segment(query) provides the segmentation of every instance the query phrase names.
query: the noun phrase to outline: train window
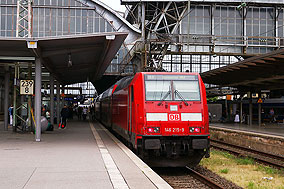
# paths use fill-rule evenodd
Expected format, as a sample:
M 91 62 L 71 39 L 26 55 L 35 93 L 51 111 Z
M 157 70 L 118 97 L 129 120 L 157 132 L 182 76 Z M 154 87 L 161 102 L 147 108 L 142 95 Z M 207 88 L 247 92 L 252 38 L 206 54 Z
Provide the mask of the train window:
M 199 84 L 198 80 L 146 80 L 145 83 L 145 88 L 146 100 L 151 101 L 158 101 L 162 100 L 169 101 L 179 101 L 185 99 L 183 100 L 192 101 L 201 101 L 200 94 Z
M 164 97 L 164 100 L 171 100 L 171 95 L 167 95 L 171 89 L 171 82 L 169 81 L 159 81 L 155 80 L 157 81 L 145 81 L 146 89 L 146 100 L 151 100 L 155 101 L 158 100 L 162 100 Z
M 191 80 L 198 80 L 198 76 L 196 75 L 152 75 L 148 74 L 150 75 L 145 75 L 145 80 L 182 80 L 186 81 Z
M 196 81 L 174 81 L 175 96 L 175 100 L 182 100 L 183 97 L 185 100 L 189 100 L 198 101 L 200 100 L 199 83 Z

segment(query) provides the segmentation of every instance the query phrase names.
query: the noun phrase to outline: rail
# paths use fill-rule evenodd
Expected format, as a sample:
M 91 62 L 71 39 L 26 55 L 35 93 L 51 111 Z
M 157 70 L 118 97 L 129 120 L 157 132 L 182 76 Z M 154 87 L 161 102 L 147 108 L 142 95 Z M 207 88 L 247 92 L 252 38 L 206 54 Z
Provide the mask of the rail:
M 198 180 L 207 186 L 208 186 L 213 189 L 224 189 L 224 187 L 223 187 L 210 179 L 207 177 L 206 177 L 192 169 L 188 167 L 185 167 L 190 171 L 190 175 L 194 178 Z
M 228 151 L 228 152 L 242 156 L 247 156 L 252 158 L 259 162 L 264 164 L 274 166 L 272 167 L 280 168 L 280 169 L 284 168 L 284 156 L 277 155 L 264 152 L 248 148 L 241 146 L 236 145 L 227 143 L 222 141 L 219 141 L 211 139 L 211 146 L 218 149 Z

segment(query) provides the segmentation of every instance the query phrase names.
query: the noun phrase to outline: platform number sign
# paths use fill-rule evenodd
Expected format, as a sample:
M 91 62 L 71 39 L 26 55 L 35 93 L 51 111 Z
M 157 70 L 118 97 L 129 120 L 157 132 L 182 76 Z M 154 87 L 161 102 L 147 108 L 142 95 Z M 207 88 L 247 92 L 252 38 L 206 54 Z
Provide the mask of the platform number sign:
M 33 95 L 34 89 L 34 81 L 32 80 L 21 80 L 20 83 L 20 94 L 23 95 Z

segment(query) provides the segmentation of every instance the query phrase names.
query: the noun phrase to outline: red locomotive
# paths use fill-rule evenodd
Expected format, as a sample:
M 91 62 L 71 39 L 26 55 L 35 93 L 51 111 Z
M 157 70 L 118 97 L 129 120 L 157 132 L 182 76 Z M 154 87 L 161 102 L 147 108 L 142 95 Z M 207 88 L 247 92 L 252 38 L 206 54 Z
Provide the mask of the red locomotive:
M 122 137 L 137 153 L 143 160 L 151 166 L 166 167 L 188 166 L 193 167 L 197 165 L 204 155 L 209 156 L 209 122 L 205 86 L 199 74 L 195 73 L 185 73 L 143 72 L 137 74 L 133 77 L 126 77 L 120 80 L 98 97 L 96 103 L 96 117 L 106 126 Z

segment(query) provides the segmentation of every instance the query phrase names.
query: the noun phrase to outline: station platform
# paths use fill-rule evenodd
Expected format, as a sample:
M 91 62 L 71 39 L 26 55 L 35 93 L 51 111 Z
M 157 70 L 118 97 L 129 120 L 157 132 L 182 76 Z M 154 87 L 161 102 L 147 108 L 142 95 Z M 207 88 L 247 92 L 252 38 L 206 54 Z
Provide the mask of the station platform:
M 149 167 L 111 134 L 97 122 L 90 123 L 88 122 L 70 121 L 67 125 L 66 129 L 57 129 L 42 134 L 42 142 L 35 142 L 33 134 L 27 133 L 14 133 L 10 131 L 6 131 L 0 130 L 0 188 L 11 189 L 24 188 L 28 189 L 39 188 L 43 189 L 60 188 L 72 189 L 85 188 L 102 188 L 106 189 L 111 188 L 172 188 Z
M 250 126 L 246 124 L 230 123 L 210 123 L 209 127 L 212 128 L 221 128 L 235 130 L 249 132 L 256 134 L 264 135 L 269 136 L 269 135 L 272 136 L 284 138 L 284 124 L 282 123 L 265 123 L 265 125 L 261 125 L 261 126 L 254 124 Z

